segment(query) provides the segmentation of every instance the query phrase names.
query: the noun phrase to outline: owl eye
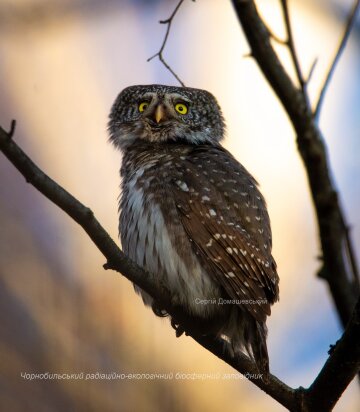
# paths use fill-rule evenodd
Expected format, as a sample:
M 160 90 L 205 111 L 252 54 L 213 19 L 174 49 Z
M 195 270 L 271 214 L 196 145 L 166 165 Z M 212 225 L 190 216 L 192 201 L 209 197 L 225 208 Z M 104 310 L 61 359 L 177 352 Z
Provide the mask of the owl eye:
M 149 105 L 149 103 L 147 102 L 141 102 L 138 107 L 139 112 L 142 112 L 146 110 L 146 109 Z
M 188 108 L 185 104 L 181 103 L 177 103 L 175 106 L 175 110 L 179 113 L 183 115 L 184 115 L 188 112 Z

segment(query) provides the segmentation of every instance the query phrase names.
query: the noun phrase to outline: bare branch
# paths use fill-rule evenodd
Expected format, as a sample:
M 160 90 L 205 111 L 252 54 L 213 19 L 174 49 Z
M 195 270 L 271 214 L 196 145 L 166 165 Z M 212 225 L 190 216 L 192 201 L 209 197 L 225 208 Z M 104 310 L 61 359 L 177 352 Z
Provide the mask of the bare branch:
M 318 61 L 318 58 L 315 58 L 310 68 L 309 73 L 306 80 L 305 79 L 306 84 L 309 84 Z
M 162 24 L 166 24 L 167 28 L 164 39 L 159 51 L 148 59 L 148 63 L 150 61 L 156 57 L 158 57 L 161 62 L 171 73 L 177 80 L 181 85 L 183 87 L 185 87 L 185 85 L 179 77 L 175 72 L 165 60 L 163 56 L 163 52 L 167 42 L 171 27 L 171 25 L 176 14 L 180 8 L 184 0 L 180 0 L 170 17 L 165 20 L 162 20 L 158 23 Z M 191 0 L 194 1 L 196 0 Z
M 244 53 L 242 57 L 245 59 L 252 58 L 254 57 L 251 51 L 247 53 Z
M 8 138 L 11 139 L 12 139 L 13 136 L 15 132 L 16 126 L 16 120 L 13 119 L 11 122 L 10 130 L 8 134 Z
M 347 222 L 343 221 L 343 225 L 345 234 L 345 246 L 348 256 L 352 271 L 353 277 L 354 286 L 359 290 L 360 290 L 360 283 L 359 270 L 358 270 L 356 258 L 350 235 L 350 227 L 345 223 Z
M 10 132 L 5 132 L 0 126 L 0 149 L 5 155 L 33 186 L 80 224 L 107 260 L 104 268 L 116 270 L 151 295 L 195 341 L 243 374 L 257 386 L 290 410 L 306 412 L 324 410 L 331 410 L 349 383 L 360 369 L 360 344 L 358 338 L 360 331 L 360 301 L 351 313 L 359 291 L 347 277 L 346 265 L 342 247 L 345 241 L 354 276 L 358 274 L 347 225 L 332 182 L 329 175 L 328 162 L 322 137 L 314 118 L 306 95 L 306 82 L 303 78 L 293 44 L 290 24 L 286 1 L 282 0 L 288 35 L 288 44 L 302 90 L 296 88 L 284 69 L 271 45 L 270 37 L 274 38 L 259 16 L 253 0 L 232 0 L 251 47 L 251 56 L 255 58 L 283 104 L 294 126 L 297 136 L 298 146 L 306 167 L 314 203 L 318 217 L 324 264 L 322 272 L 328 282 L 338 310 L 344 325 L 349 321 L 342 337 L 335 347 L 318 376 L 308 389 L 301 388 L 295 389 L 291 388 L 272 375 L 266 379 L 258 379 L 258 368 L 245 354 L 234 358 L 224 351 L 222 341 L 209 336 L 200 336 L 192 329 L 192 319 L 180 308 L 171 306 L 170 294 L 165 286 L 151 283 L 152 277 L 132 261 L 126 257 L 95 218 L 91 210 L 85 206 L 40 170 L 12 139 L 15 129 L 15 121 L 12 122 Z M 184 85 L 162 59 L 162 55 L 169 33 L 171 23 L 183 0 L 181 0 L 170 17 L 161 23 L 168 25 L 164 41 L 160 50 L 153 58 L 157 56 L 174 75 L 182 85 Z M 308 81 L 314 69 L 314 62 L 309 74 Z
M 5 132 L 0 126 L 0 149 L 9 160 L 29 182 L 45 196 L 60 208 L 82 227 L 107 260 L 105 269 L 114 269 L 136 284 L 152 296 L 193 339 L 206 349 L 227 363 L 288 409 L 294 411 L 306 411 L 331 410 L 324 408 L 318 408 L 318 404 L 330 406 L 335 404 L 338 398 L 356 373 L 360 363 L 360 344 L 358 339 L 360 326 L 360 305 L 359 301 L 342 338 L 337 344 L 319 375 L 308 390 L 301 388 L 294 390 L 269 373 L 268 379 L 259 379 L 259 373 L 255 364 L 246 356 L 241 354 L 235 358 L 230 356 L 223 348 L 223 343 L 219 340 L 209 336 L 200 336 L 193 331 L 191 318 L 180 308 L 171 306 L 170 293 L 165 286 L 152 283 L 153 277 L 128 258 L 122 252 L 96 219 L 91 210 L 80 202 L 38 168 L 11 138 L 15 123 L 13 122 L 10 132 Z M 328 396 L 326 381 L 331 386 L 332 396 Z
M 288 46 L 288 41 L 287 39 L 283 39 L 276 35 L 266 22 L 264 20 L 264 24 L 270 36 L 273 40 L 279 44 L 284 46 Z
M 291 23 L 289 13 L 288 4 L 287 0 L 281 0 L 282 9 L 284 18 L 287 35 L 287 40 L 286 42 L 288 46 L 291 56 L 296 73 L 304 98 L 309 107 L 309 100 L 307 90 L 307 84 L 303 76 L 296 50 L 293 38 Z
M 247 356 L 242 355 L 234 359 L 229 354 L 225 353 L 222 342 L 210 337 L 198 336 L 192 330 L 192 319 L 178 307 L 172 307 L 170 299 L 171 293 L 165 286 L 152 283 L 153 276 L 151 276 L 134 262 L 127 258 L 97 220 L 90 209 L 82 204 L 73 196 L 44 173 L 21 149 L 11 138 L 10 133 L 5 132 L 0 126 L 0 149 L 9 160 L 25 178 L 27 182 L 31 184 L 46 197 L 59 207 L 83 228 L 93 242 L 108 261 L 103 268 L 116 270 L 145 291 L 180 324 L 186 332 L 190 336 L 205 348 L 234 368 L 283 405 L 290 408 L 295 405 L 295 390 L 291 388 L 270 374 L 267 381 L 258 378 L 259 374 L 257 367 Z
M 360 371 L 360 299 L 359 297 L 352 316 L 346 329 L 342 337 L 331 351 L 331 355 L 326 362 L 320 373 L 311 386 L 307 390 L 309 410 L 314 411 L 328 411 L 332 410 L 338 400 L 355 375 Z
M 338 199 L 338 195 L 330 175 L 328 158 L 322 135 L 314 119 L 312 111 L 301 90 L 297 89 L 284 68 L 271 44 L 269 33 L 260 16 L 253 0 L 232 0 L 236 13 L 244 31 L 256 62 L 280 100 L 292 123 L 296 133 L 298 148 L 306 169 L 313 202 L 317 216 L 324 266 L 322 274 L 327 281 L 340 318 L 344 327 L 347 325 L 359 294 L 359 289 L 351 279 L 348 272 L 351 267 L 343 247 L 345 239 L 344 224 L 344 213 Z
M 344 33 L 341 40 L 334 58 L 331 64 L 320 93 L 317 103 L 315 107 L 314 116 L 317 121 L 319 120 L 320 113 L 325 94 L 327 90 L 329 83 L 331 79 L 340 57 L 345 47 L 351 31 L 356 17 L 356 15 L 360 5 L 360 0 L 356 0 L 354 3 L 351 11 L 348 18 Z

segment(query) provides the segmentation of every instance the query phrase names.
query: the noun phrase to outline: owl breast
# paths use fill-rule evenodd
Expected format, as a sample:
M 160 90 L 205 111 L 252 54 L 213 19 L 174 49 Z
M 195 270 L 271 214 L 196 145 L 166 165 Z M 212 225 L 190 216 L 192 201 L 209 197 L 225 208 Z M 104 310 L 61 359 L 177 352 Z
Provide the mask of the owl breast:
M 171 189 L 171 183 L 174 178 L 173 166 L 178 162 L 182 150 L 186 152 L 186 147 L 169 151 L 165 148 L 153 146 L 149 147 L 144 143 L 135 145 L 125 154 L 121 171 L 122 181 L 122 192 L 120 202 L 120 222 L 119 229 L 123 250 L 134 261 L 153 275 L 155 280 L 164 283 L 172 293 L 173 304 L 178 304 L 187 309 L 189 313 L 201 317 L 208 317 L 217 309 L 215 305 L 201 304 L 202 301 L 220 297 L 222 292 L 220 288 L 206 272 L 203 266 L 192 249 L 191 243 L 181 223 L 174 198 Z M 152 305 L 152 298 L 139 288 L 135 286 L 136 289 L 142 296 L 146 305 Z

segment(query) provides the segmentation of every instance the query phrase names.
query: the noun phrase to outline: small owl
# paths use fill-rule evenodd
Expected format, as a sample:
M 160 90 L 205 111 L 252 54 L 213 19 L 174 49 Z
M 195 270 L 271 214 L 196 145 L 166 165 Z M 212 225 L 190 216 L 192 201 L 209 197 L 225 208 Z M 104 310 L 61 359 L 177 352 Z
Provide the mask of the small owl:
M 270 307 L 278 298 L 278 278 L 275 262 L 271 253 L 272 244 L 270 224 L 265 201 L 258 189 L 256 180 L 220 143 L 224 136 L 225 127 L 221 110 L 215 98 L 206 90 L 160 85 L 129 86 L 119 94 L 111 110 L 109 125 L 110 141 L 122 151 L 120 214 L 119 229 L 122 246 L 125 254 L 154 276 L 154 281 L 164 283 L 170 291 L 173 305 L 180 305 L 192 318 L 200 333 L 214 336 L 223 341 L 233 355 L 240 351 L 247 353 L 256 363 L 261 371 L 268 372 L 269 366 L 266 342 L 266 319 L 270 312 Z M 143 290 L 134 287 L 142 296 L 145 304 L 152 306 L 156 315 L 167 315 Z

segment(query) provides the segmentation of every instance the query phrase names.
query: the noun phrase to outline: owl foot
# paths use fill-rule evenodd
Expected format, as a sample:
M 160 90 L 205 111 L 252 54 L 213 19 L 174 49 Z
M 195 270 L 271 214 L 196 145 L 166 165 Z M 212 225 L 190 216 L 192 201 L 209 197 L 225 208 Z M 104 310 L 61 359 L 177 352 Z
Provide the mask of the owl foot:
M 185 331 L 179 324 L 178 325 L 174 319 L 171 319 L 171 325 L 176 332 L 176 337 L 179 337 L 183 335 Z
M 159 308 L 153 301 L 152 308 L 152 309 L 155 315 L 159 317 L 164 317 L 168 316 L 168 312 L 167 314 L 166 310 Z

